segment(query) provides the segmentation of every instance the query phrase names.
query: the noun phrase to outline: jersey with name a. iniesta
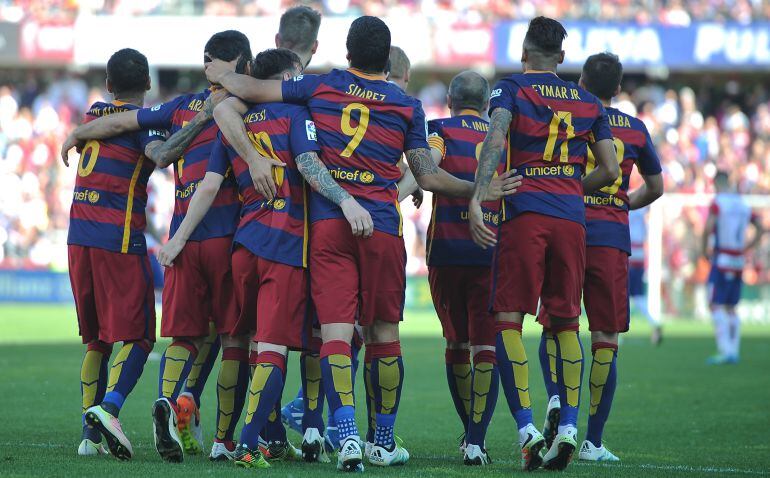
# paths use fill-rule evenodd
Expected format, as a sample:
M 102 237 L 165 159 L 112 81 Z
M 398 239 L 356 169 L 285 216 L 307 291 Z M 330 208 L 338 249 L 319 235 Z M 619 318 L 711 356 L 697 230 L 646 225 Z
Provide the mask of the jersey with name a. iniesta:
M 175 206 L 169 233 L 169 238 L 173 236 L 186 215 L 190 202 L 199 182 L 204 178 L 214 141 L 219 130 L 212 119 L 189 145 L 180 158 L 174 163 L 175 195 Z M 166 129 L 172 134 L 180 130 L 200 112 L 211 90 L 207 89 L 200 93 L 183 95 L 165 103 L 140 110 L 137 117 L 139 124 L 143 128 Z M 231 235 L 235 232 L 240 206 L 236 184 L 232 178 L 226 178 L 219 191 L 211 208 L 190 236 L 189 240 L 198 241 Z
M 427 265 L 432 266 L 491 266 L 493 249 L 482 249 L 473 242 L 468 225 L 468 213 L 469 199 L 448 197 L 434 194 L 432 215 L 427 234 Z M 465 110 L 458 115 L 450 118 L 432 120 L 428 122 L 428 141 L 431 148 L 439 150 L 442 154 L 441 168 L 460 179 L 473 182 L 478 163 L 478 157 L 488 129 L 488 122 L 481 118 L 475 111 Z M 484 222 L 489 228 L 496 229 L 499 224 L 500 201 L 487 201 L 482 204 Z M 504 172 L 504 164 L 501 160 L 497 173 Z
M 88 141 L 82 150 L 79 160 L 70 214 L 70 223 L 67 244 L 94 247 L 114 252 L 145 255 L 147 251 L 144 231 L 146 226 L 147 182 L 156 165 L 144 156 L 144 150 L 149 143 L 164 139 L 164 132 L 151 130 L 124 134 L 110 139 Z M 85 116 L 86 123 L 97 118 L 120 112 L 139 109 L 134 105 L 115 101 L 111 103 L 98 102 L 93 104 Z
M 585 216 L 582 181 L 589 144 L 606 139 L 613 139 L 605 109 L 598 99 L 572 82 L 564 81 L 552 72 L 529 72 L 522 74 L 515 74 L 500 80 L 491 92 L 490 115 L 498 108 L 504 108 L 512 114 L 512 121 L 509 129 L 506 165 L 506 170 L 514 169 L 525 178 L 516 194 L 505 197 L 502 208 L 503 222 L 526 212 L 543 214 L 584 224 Z
M 401 176 L 398 164 L 404 151 L 419 148 L 428 148 L 425 116 L 420 102 L 404 93 L 400 88 L 378 77 L 351 70 L 333 70 L 327 74 L 299 76 L 283 82 L 282 91 L 284 101 L 308 106 L 317 130 L 322 160 L 335 180 L 359 202 L 370 213 L 376 230 L 398 236 L 402 236 L 402 219 L 399 206 L 397 183 Z M 344 217 L 340 208 L 313 190 L 311 194 L 310 210 L 311 222 L 327 219 Z
M 628 193 L 630 177 L 635 163 L 642 176 L 661 174 L 661 165 L 648 131 L 643 121 L 609 106 L 607 112 L 620 171 L 618 176 L 612 184 L 584 197 L 586 209 L 586 245 L 617 248 L 631 254 L 632 250 L 629 227 L 629 200 Z M 595 159 L 589 149 L 586 175 L 595 168 Z
M 261 156 L 277 160 L 287 164 L 282 168 L 273 168 L 277 189 L 275 198 L 269 201 L 255 190 L 248 166 L 221 134 L 214 146 L 207 170 L 225 176 L 232 170 L 243 201 L 240 220 L 233 241 L 245 247 L 255 255 L 271 261 L 298 267 L 307 267 L 308 227 L 306 193 L 307 186 L 296 165 L 295 158 L 304 153 L 321 150 L 316 141 L 315 127 L 306 107 L 280 103 L 268 103 L 253 105 L 243 117 L 249 139 L 254 147 Z

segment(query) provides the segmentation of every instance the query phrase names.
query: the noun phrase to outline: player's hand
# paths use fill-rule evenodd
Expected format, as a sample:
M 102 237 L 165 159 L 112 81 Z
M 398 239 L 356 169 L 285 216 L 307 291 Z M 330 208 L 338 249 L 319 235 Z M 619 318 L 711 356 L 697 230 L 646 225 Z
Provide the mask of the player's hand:
M 223 101 L 229 97 L 229 93 L 225 90 L 220 88 L 213 91 L 211 93 L 206 99 L 203 106 L 202 111 L 208 119 L 212 119 L 213 117 L 215 107 Z
M 475 199 L 471 199 L 469 206 L 469 223 L 470 231 L 473 241 L 483 249 L 496 246 L 497 241 L 495 233 L 488 228 L 484 222 L 484 217 L 480 202 Z
M 492 178 L 484 200 L 487 201 L 493 201 L 498 200 L 503 197 L 515 193 L 522 184 L 523 176 L 519 175 L 516 175 L 516 169 L 510 170 L 501 175 Z
M 339 204 L 345 217 L 351 225 L 353 235 L 355 236 L 367 238 L 372 236 L 374 229 L 373 221 L 368 211 L 359 204 L 354 198 L 351 197 L 344 200 Z
M 273 172 L 273 167 L 285 167 L 286 164 L 277 160 L 260 156 L 256 154 L 247 161 L 249 168 L 250 175 L 256 191 L 269 201 L 273 200 L 277 192 L 277 186 L 274 179 Z
M 229 62 L 220 59 L 212 58 L 211 61 L 204 63 L 204 70 L 207 78 L 210 83 L 216 85 L 220 85 L 222 78 L 226 75 L 235 71 L 235 67 L 238 60 L 237 58 Z
M 81 141 L 77 140 L 73 134 L 69 134 L 62 145 L 61 150 L 61 158 L 65 166 L 69 167 L 69 151 L 73 148 L 77 148 L 78 153 L 85 144 Z
M 173 262 L 185 246 L 185 242 L 172 238 L 162 247 L 158 255 L 158 260 L 161 265 L 165 267 L 173 267 Z
M 424 200 L 424 191 L 420 188 L 418 187 L 412 194 L 412 201 L 415 207 L 419 209 Z

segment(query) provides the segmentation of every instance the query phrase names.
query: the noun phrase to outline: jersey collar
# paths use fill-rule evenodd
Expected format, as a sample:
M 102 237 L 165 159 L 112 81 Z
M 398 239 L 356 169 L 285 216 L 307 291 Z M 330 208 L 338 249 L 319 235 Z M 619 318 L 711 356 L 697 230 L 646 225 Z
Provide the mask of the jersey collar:
M 366 73 L 357 69 L 351 67 L 346 70 L 352 74 L 359 77 L 370 80 L 375 80 L 386 81 L 386 76 L 383 74 L 372 74 Z
M 458 116 L 468 116 L 481 117 L 480 115 L 477 111 L 470 109 L 462 109 L 458 114 Z

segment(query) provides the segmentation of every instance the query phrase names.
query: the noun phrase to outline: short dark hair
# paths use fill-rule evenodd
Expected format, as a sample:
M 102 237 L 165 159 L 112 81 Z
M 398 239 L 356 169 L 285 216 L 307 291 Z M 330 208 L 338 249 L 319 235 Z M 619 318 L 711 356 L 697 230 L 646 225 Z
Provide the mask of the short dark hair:
M 480 112 L 483 110 L 489 99 L 490 94 L 489 83 L 483 76 L 476 72 L 469 70 L 465 70 L 454 77 L 450 83 L 449 88 L 449 95 L 454 109 L 471 109 Z
M 404 50 L 397 46 L 391 46 L 389 53 L 389 66 L 388 70 L 392 78 L 396 78 L 401 79 L 405 78 L 411 66 L 410 61 Z
M 389 28 L 381 19 L 371 16 L 361 16 L 352 22 L 347 36 L 346 45 L 350 58 L 351 66 L 366 72 L 382 72 L 386 70 L 389 58 L 391 42 L 391 36 Z
M 609 100 L 616 94 L 617 89 L 621 82 L 623 74 L 623 68 L 618 56 L 609 52 L 605 52 L 589 56 L 583 66 L 582 71 L 582 77 L 583 83 L 588 91 L 603 100 Z
M 728 172 L 723 170 L 718 170 L 720 171 L 717 171 L 714 177 L 714 183 L 719 186 L 728 186 L 729 184 L 729 174 Z
M 228 61 L 239 59 L 235 71 L 238 73 L 243 73 L 248 62 L 252 57 L 250 43 L 247 37 L 241 32 L 234 30 L 226 30 L 215 34 L 208 40 L 204 48 L 204 52 L 217 59 Z
M 285 48 L 279 48 L 277 49 L 268 49 L 258 53 L 252 65 L 252 74 L 255 78 L 264 80 L 282 74 L 286 71 L 295 68 L 302 69 L 301 60 L 297 54 L 290 50 Z
M 562 44 L 567 35 L 565 28 L 556 20 L 542 16 L 534 17 L 530 22 L 524 41 L 524 48 L 529 51 L 542 54 L 546 56 L 557 55 L 562 51 Z
M 137 50 L 126 48 L 114 53 L 109 59 L 107 63 L 107 77 L 113 88 L 113 93 L 122 94 L 129 93 L 142 92 L 146 91 L 147 86 L 149 79 L 149 68 L 147 58 Z
M 288 9 L 280 18 L 279 30 L 278 32 L 281 38 L 282 47 L 290 49 L 297 52 L 306 53 L 310 51 L 316 41 L 321 21 L 321 14 L 315 10 L 307 6 L 302 5 Z

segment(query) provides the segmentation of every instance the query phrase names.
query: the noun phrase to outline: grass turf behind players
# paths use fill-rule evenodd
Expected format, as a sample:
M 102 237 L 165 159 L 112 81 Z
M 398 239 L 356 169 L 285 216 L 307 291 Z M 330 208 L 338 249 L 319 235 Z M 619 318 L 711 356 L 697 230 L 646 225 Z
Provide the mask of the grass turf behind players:
M 760 437 L 770 421 L 766 403 L 770 380 L 766 368 L 770 360 L 770 329 L 765 326 L 744 326 L 744 356 L 738 366 L 708 367 L 703 362 L 715 349 L 709 324 L 684 322 L 666 324 L 666 339 L 659 349 L 649 345 L 647 324 L 637 319 L 620 347 L 619 382 L 613 409 L 604 437 L 606 445 L 623 459 L 619 465 L 572 463 L 564 476 L 770 476 L 770 445 Z M 157 387 L 158 357 L 148 361 L 144 374 L 121 414 L 124 430 L 134 446 L 135 458 L 126 464 L 109 457 L 76 457 L 80 433 L 80 392 L 77 386 L 83 347 L 78 343 L 73 307 L 0 305 L 0 430 L 0 476 L 97 476 L 186 477 L 207 474 L 246 476 L 251 472 L 226 463 L 211 464 L 204 456 L 189 456 L 182 465 L 163 463 L 153 447 L 150 411 Z M 407 368 L 397 430 L 414 456 L 406 467 L 397 469 L 366 468 L 370 476 L 472 476 L 481 470 L 463 466 L 457 447 L 461 431 L 447 387 L 444 370 L 444 345 L 434 314 L 408 312 L 401 341 Z M 506 407 L 499 403 L 486 440 L 494 464 L 482 471 L 489 476 L 508 476 L 517 469 L 515 424 Z M 279 463 L 265 474 L 300 477 L 340 476 L 330 464 Z M 207 446 L 211 445 L 216 409 L 215 384 L 212 380 L 204 392 L 202 415 Z M 542 425 L 546 402 L 537 362 L 532 361 L 531 386 L 536 426 Z M 540 329 L 528 321 L 523 338 L 529 357 L 536 357 Z M 284 402 L 297 390 L 299 370 L 296 354 L 291 354 Z M 580 411 L 579 439 L 585 435 L 589 393 L 586 385 Z M 357 380 L 357 398 L 363 400 L 363 380 Z M 362 405 L 357 421 L 362 428 L 366 424 Z M 302 441 L 298 435 L 288 432 L 295 445 Z M 154 350 L 163 350 L 164 342 Z M 587 335 L 580 338 L 587 345 Z

